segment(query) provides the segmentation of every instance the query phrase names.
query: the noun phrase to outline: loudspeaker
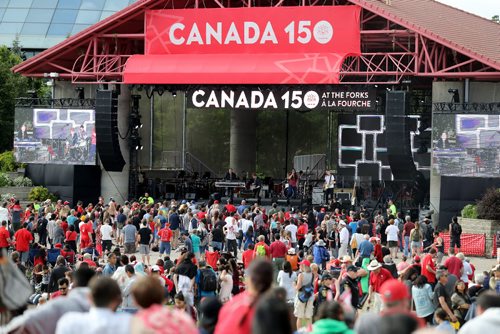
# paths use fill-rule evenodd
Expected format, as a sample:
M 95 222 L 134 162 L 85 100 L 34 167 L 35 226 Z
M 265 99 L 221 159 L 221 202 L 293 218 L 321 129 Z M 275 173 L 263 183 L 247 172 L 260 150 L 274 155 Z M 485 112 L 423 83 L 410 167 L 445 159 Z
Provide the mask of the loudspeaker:
M 95 105 L 95 116 L 96 120 L 95 124 L 97 149 L 101 163 L 105 170 L 110 171 L 122 171 L 125 164 L 125 161 L 122 155 L 119 144 L 117 120 L 118 98 L 116 91 L 104 90 L 97 90 Z
M 407 110 L 409 110 L 409 97 L 406 91 L 392 91 L 386 93 L 386 118 L 385 123 L 386 129 L 385 134 L 386 138 L 387 156 L 390 167 L 395 180 L 413 180 L 416 174 L 416 169 L 411 151 L 410 136 L 410 128 L 409 119 L 407 116 Z

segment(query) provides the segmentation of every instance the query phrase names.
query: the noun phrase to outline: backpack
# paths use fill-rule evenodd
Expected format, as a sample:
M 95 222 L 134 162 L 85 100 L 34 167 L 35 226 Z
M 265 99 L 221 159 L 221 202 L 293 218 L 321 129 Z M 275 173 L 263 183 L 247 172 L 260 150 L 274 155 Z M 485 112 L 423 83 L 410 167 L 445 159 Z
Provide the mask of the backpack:
M 255 252 L 257 256 L 262 257 L 266 257 L 266 251 L 265 246 L 261 244 L 257 246 Z
M 305 303 L 307 303 L 312 295 L 313 295 L 314 290 L 313 285 L 311 280 L 311 283 L 305 286 L 302 286 L 298 294 L 298 298 L 300 302 Z
M 216 291 L 217 287 L 217 279 L 216 275 L 214 271 L 210 269 L 202 269 L 200 272 L 200 286 L 201 290 L 207 292 Z
M 404 226 L 403 222 L 398 218 L 397 217 L 395 221 L 397 227 L 398 227 L 400 235 L 403 232 Z
M 460 235 L 462 233 L 462 229 L 460 225 L 457 223 L 453 223 L 452 226 L 452 234 L 456 236 Z

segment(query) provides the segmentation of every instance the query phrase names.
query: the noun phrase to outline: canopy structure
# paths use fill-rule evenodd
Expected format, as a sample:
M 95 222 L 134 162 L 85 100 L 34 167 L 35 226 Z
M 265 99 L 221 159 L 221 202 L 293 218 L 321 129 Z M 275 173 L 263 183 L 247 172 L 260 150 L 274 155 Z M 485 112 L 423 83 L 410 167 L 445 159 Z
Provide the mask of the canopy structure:
M 61 78 L 70 80 L 75 83 L 127 83 L 140 82 L 150 78 L 149 83 L 177 84 L 186 83 L 238 83 L 237 76 L 245 75 L 251 77 L 252 82 L 258 83 L 260 73 L 267 72 L 273 77 L 272 83 L 314 83 L 373 84 L 377 83 L 398 84 L 406 77 L 425 77 L 451 79 L 500 80 L 500 25 L 482 18 L 431 0 L 333 0 L 296 3 L 288 0 L 273 1 L 265 0 L 258 1 L 180 0 L 142 0 L 14 67 L 13 71 L 27 76 L 42 77 L 51 72 L 57 72 Z M 312 55 L 307 59 L 297 59 L 292 55 L 267 54 L 235 59 L 229 54 L 221 56 L 210 64 L 209 59 L 213 60 L 213 56 L 202 55 L 177 58 L 170 55 L 153 66 L 152 60 L 141 57 L 145 55 L 145 12 L 154 9 L 206 8 L 265 7 L 288 6 L 321 6 L 334 6 L 352 5 L 359 6 L 361 10 L 360 22 L 361 54 Z M 265 57 L 270 61 L 263 66 L 261 61 L 257 67 L 255 57 Z M 321 61 L 306 70 L 305 65 L 313 58 Z M 333 62 L 320 64 L 326 57 L 336 58 Z M 158 73 L 145 72 L 146 67 Z

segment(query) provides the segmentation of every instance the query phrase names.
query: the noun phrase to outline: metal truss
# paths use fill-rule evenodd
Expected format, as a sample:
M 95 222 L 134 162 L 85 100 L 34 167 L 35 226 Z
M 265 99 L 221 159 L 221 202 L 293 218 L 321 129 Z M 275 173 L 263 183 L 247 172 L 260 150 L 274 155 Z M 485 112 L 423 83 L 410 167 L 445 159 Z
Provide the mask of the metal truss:
M 361 56 L 347 56 L 340 70 L 340 82 L 344 84 L 400 84 L 409 77 L 455 79 L 470 78 L 488 80 L 500 80 L 500 71 L 459 52 L 454 44 L 445 45 L 426 37 L 422 33 L 408 29 L 392 21 L 366 9 L 361 10 Z M 149 9 L 182 8 L 212 8 L 265 6 L 269 7 L 290 6 L 297 6 L 297 3 L 289 0 L 203 0 L 176 1 L 144 0 L 116 14 L 112 22 L 100 22 L 102 29 L 81 33 L 89 35 L 78 39 L 78 43 L 61 49 L 60 53 L 44 58 L 42 66 L 24 71 L 27 76 L 43 77 L 44 73 L 52 70 L 58 72 L 61 78 L 70 80 L 76 84 L 82 83 L 93 84 L 122 82 L 124 67 L 131 54 L 144 54 L 144 11 Z M 300 0 L 298 6 L 330 5 L 340 5 L 351 4 L 346 0 Z
M 62 108 L 81 109 L 85 109 L 94 108 L 95 103 L 95 99 L 88 99 L 66 98 L 57 99 L 45 98 L 17 98 L 15 101 L 15 108 Z
M 500 102 L 486 103 L 464 103 L 442 102 L 433 103 L 433 112 L 435 113 L 448 114 L 452 113 L 453 114 L 457 113 L 464 114 L 500 114 Z

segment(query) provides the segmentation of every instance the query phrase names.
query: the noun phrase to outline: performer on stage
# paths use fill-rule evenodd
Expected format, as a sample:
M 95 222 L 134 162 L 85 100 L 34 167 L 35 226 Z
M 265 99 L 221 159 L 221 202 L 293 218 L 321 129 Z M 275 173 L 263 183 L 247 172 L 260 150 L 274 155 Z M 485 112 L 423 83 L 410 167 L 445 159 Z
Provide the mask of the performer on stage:
M 224 178 L 226 180 L 238 180 L 238 178 L 236 174 L 236 172 L 235 174 L 232 168 L 229 168 L 227 173 L 226 174 Z
M 254 172 L 248 184 L 250 188 L 253 192 L 253 195 L 254 197 L 259 199 L 260 197 L 260 193 L 262 186 L 262 180 L 258 177 L 256 173 Z
M 334 176 L 330 170 L 326 170 L 324 180 L 323 191 L 324 189 L 324 199 L 326 204 L 328 204 L 334 197 L 335 178 Z
M 288 190 L 287 188 L 286 196 L 288 199 L 293 198 L 296 196 L 297 192 L 297 186 L 299 178 L 299 177 L 295 169 L 292 169 L 290 173 L 287 176 L 287 181 L 289 185 Z

